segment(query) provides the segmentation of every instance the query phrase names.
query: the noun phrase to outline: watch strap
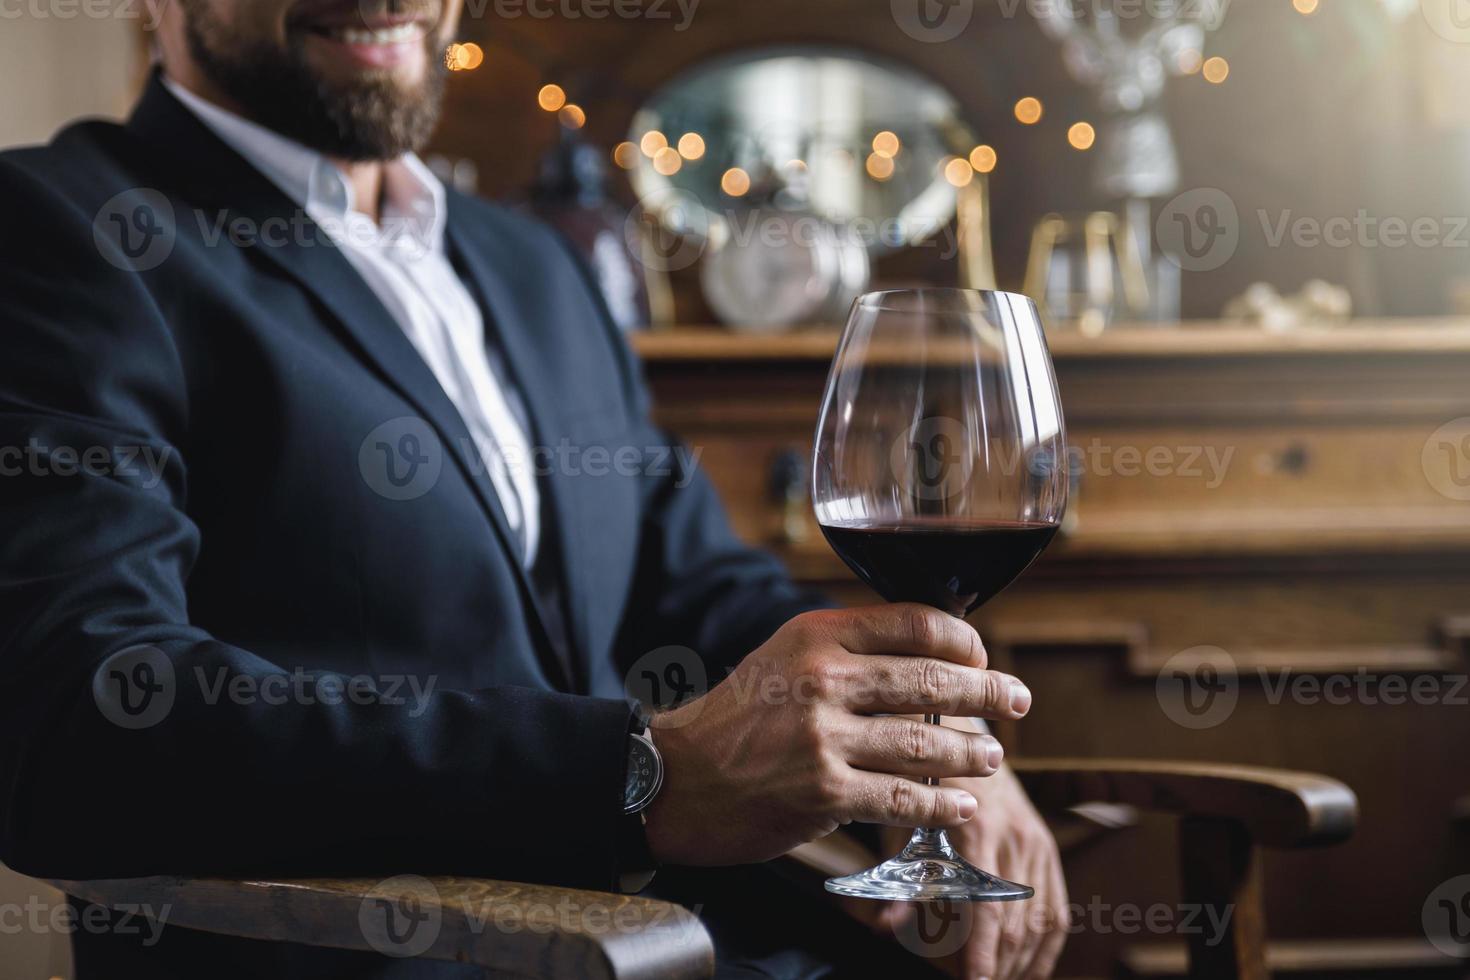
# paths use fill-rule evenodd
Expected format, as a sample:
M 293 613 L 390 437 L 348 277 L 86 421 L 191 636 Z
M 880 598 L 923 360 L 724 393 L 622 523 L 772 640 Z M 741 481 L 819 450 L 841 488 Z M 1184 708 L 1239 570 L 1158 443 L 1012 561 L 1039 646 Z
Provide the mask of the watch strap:
M 655 876 L 658 868 L 647 841 L 645 813 L 641 810 L 634 813 L 620 812 L 618 816 L 617 842 L 617 875 L 616 890 L 623 894 L 633 894 L 645 889 Z M 650 721 L 652 717 L 639 707 L 635 711 L 627 733 L 630 740 L 635 735 L 641 735 L 652 743 Z

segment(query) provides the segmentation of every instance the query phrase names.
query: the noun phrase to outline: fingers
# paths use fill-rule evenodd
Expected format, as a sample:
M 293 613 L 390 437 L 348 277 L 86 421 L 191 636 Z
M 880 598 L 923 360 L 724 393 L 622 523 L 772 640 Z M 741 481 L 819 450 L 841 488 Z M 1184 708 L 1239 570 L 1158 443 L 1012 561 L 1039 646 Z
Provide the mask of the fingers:
M 1004 903 L 1001 913 L 999 944 L 999 965 L 997 974 L 991 974 L 1001 980 L 1017 980 L 1029 966 L 1034 957 L 1042 934 L 1035 930 L 1043 917 L 1034 908 L 1033 901 Z M 1033 887 L 1040 890 L 1044 884 L 1038 880 Z M 1028 871 L 1041 870 L 1028 867 Z
M 856 654 L 916 655 L 937 658 L 967 667 L 984 668 L 988 661 L 984 646 L 977 632 L 965 621 L 926 605 L 914 603 L 898 603 L 816 614 L 815 622 L 829 632 L 829 638 Z
M 862 658 L 857 664 L 859 680 L 846 685 L 842 693 L 848 709 L 861 713 L 904 714 L 937 714 L 995 719 L 1019 719 L 1029 711 L 1032 699 L 1030 692 L 1017 678 L 1000 672 L 966 667 L 927 657 L 872 656 Z
M 928 786 L 902 777 L 869 773 L 853 770 L 849 789 L 845 795 L 844 816 L 847 820 L 893 826 L 947 828 L 961 826 L 973 816 L 977 808 L 977 800 L 966 791 L 952 787 Z
M 1005 754 L 1000 743 L 992 736 L 961 732 L 945 727 L 897 717 L 859 719 L 857 724 L 843 732 L 847 760 L 851 766 L 874 772 L 920 777 L 990 776 L 998 771 Z
M 1025 844 L 1017 841 L 1021 853 L 1013 853 L 1015 858 L 1025 862 L 1025 879 L 1034 885 L 1037 894 L 1032 901 L 1025 903 L 1024 916 L 1017 920 L 1005 919 L 1002 925 L 1000 951 L 1000 980 L 1019 980 L 1023 978 L 1049 976 L 1065 940 L 1067 919 L 1065 884 L 1061 876 L 1059 855 L 1051 842 Z
M 975 905 L 973 910 L 972 935 L 962 954 L 963 977 L 967 980 L 999 978 L 999 950 L 1002 920 L 1001 905 L 1011 903 L 984 903 Z M 988 868 L 997 867 L 993 850 L 990 854 L 980 855 L 979 867 Z
M 1046 898 L 1051 917 L 1049 930 L 1042 940 L 1035 957 L 1025 973 L 1026 980 L 1047 980 L 1052 974 L 1065 944 L 1070 926 L 1070 918 L 1065 881 L 1059 859 L 1051 862 L 1049 877 L 1050 884 Z

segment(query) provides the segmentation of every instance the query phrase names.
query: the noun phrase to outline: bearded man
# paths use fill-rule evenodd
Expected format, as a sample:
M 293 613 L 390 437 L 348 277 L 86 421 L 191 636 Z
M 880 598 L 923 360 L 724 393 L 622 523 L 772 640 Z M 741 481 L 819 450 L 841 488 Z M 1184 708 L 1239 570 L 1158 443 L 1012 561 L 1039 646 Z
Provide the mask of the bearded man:
M 0 859 L 25 874 L 72 879 L 178 874 L 463 874 L 667 895 L 703 909 L 724 976 L 914 975 L 922 961 L 791 892 L 762 864 L 845 823 L 946 827 L 975 863 L 1039 887 L 1035 906 L 1059 910 L 1066 901 L 1054 843 L 975 719 L 1023 717 L 1031 697 L 1017 680 L 990 670 L 974 630 L 931 609 L 905 604 L 837 612 L 794 586 L 774 561 L 736 541 L 706 480 L 651 424 L 639 370 L 577 258 L 545 227 L 442 186 L 414 154 L 433 131 L 461 0 L 361 6 L 349 0 L 183 0 L 168 6 L 157 40 L 160 63 L 127 124 L 80 123 L 45 146 L 0 154 L 0 318 L 6 330 L 0 396 Z M 162 928 L 161 934 L 106 925 L 74 932 L 77 977 L 456 976 L 459 967 Z M 969 977 L 1046 976 L 1061 946 L 1060 919 L 987 906 L 965 953 Z M 694 651 L 714 685 L 701 699 L 649 718 L 629 705 L 622 679 L 640 654 L 673 644 Z M 562 466 L 562 447 L 612 451 L 620 467 Z M 801 708 L 757 696 L 771 678 L 815 693 Z M 629 759 L 658 759 L 664 778 L 629 795 Z M 911 717 L 939 699 L 959 724 L 932 728 Z

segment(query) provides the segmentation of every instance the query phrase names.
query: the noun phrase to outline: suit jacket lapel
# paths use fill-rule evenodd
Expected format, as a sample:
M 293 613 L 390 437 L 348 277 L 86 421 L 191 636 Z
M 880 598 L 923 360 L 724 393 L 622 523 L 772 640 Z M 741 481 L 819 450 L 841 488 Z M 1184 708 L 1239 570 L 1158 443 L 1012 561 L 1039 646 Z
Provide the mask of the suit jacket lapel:
M 491 230 L 467 221 L 460 210 L 450 206 L 447 230 L 451 249 L 476 290 L 486 312 L 486 329 L 497 337 L 513 384 L 525 403 L 532 421 L 531 439 L 536 446 L 550 447 L 562 433 L 557 423 L 562 414 L 554 396 L 559 384 L 527 328 L 535 319 L 515 291 L 503 270 L 516 269 L 525 260 L 505 250 Z M 573 487 L 554 469 L 538 483 L 544 498 L 545 525 L 552 525 L 557 533 L 546 536 L 555 546 L 567 591 L 566 608 L 574 665 L 591 649 L 586 615 L 581 598 L 585 593 L 587 564 L 574 559 L 570 532 L 573 526 Z
M 447 456 L 459 466 L 484 508 L 518 581 L 542 645 L 548 649 L 554 647 L 543 621 L 532 583 L 522 563 L 520 546 L 461 415 L 421 356 L 357 271 L 317 224 L 307 218 L 289 225 L 302 231 L 285 236 L 283 244 L 259 245 L 253 250 L 276 264 L 328 310 L 359 355 L 433 427 Z M 224 214 L 246 218 L 256 228 L 271 227 L 266 221 L 291 220 L 299 208 L 273 184 L 234 152 L 166 91 L 155 74 L 129 123 L 129 128 L 154 145 L 167 148 L 168 166 L 177 180 L 182 197 L 209 215 Z M 555 681 L 565 688 L 569 680 L 557 656 L 542 659 L 560 675 Z

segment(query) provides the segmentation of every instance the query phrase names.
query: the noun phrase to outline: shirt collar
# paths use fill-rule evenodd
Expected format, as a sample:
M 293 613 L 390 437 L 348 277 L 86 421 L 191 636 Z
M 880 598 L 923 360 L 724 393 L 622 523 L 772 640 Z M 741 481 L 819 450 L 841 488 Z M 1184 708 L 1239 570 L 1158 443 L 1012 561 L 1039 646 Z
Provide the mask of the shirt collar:
M 300 143 L 216 105 L 183 88 L 165 75 L 162 79 L 164 86 L 214 133 L 320 223 L 339 227 L 356 215 L 353 187 L 339 168 L 321 154 Z M 442 252 L 446 219 L 446 193 L 442 183 L 414 153 L 407 153 L 384 164 L 384 197 L 380 217 L 382 236 L 389 239 L 407 235 L 422 249 Z

